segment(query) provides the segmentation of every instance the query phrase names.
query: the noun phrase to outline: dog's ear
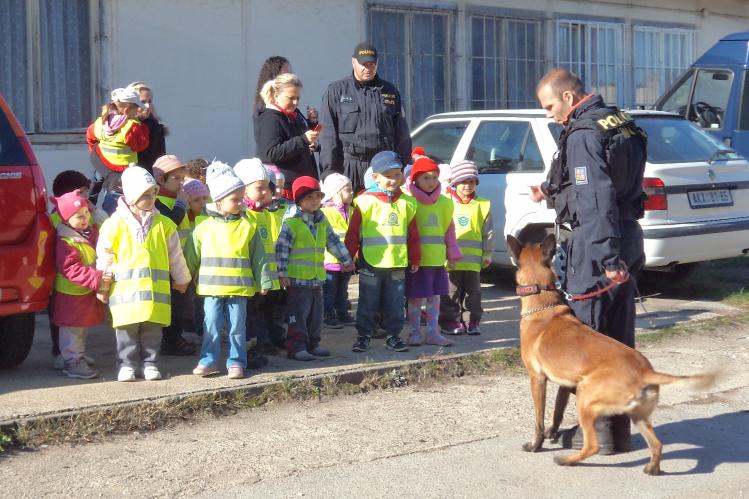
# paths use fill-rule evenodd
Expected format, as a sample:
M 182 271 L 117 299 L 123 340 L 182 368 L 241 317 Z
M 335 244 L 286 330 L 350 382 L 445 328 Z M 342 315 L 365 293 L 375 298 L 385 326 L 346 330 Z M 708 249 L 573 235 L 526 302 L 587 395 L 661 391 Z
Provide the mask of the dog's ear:
M 551 262 L 556 251 L 556 239 L 554 234 L 548 234 L 544 239 L 541 244 L 541 248 L 543 252 L 545 258 L 547 262 Z
M 517 239 L 511 235 L 507 234 L 507 247 L 511 257 L 517 262 L 519 261 L 519 256 L 523 248 L 522 243 Z

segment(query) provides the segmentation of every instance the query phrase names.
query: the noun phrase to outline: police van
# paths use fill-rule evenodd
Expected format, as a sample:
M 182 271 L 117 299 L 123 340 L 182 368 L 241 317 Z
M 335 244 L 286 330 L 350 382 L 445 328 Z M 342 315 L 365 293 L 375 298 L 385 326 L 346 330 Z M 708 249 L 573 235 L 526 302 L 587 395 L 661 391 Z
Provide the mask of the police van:
M 696 262 L 739 256 L 749 251 L 749 162 L 691 122 L 676 114 L 649 110 L 632 110 L 618 117 L 610 116 L 612 122 L 630 117 L 648 134 L 648 160 L 645 170 L 644 187 L 647 195 L 644 218 L 640 220 L 645 239 L 646 269 L 671 272 L 674 277 L 687 275 Z M 412 132 L 413 145 L 423 147 L 428 155 L 445 164 L 465 159 L 475 161 L 480 175 L 478 194 L 491 200 L 495 234 L 494 266 L 511 265 L 505 242 L 506 234 L 531 240 L 539 240 L 554 228 L 555 212 L 544 203 L 535 203 L 529 197 L 531 185 L 537 185 L 546 180 L 562 127 L 546 117 L 543 109 L 452 112 L 430 116 Z
M 655 104 L 655 109 L 674 112 L 696 123 L 708 133 L 730 148 L 749 158 L 749 31 L 729 35 L 723 38 L 701 56 L 663 95 Z

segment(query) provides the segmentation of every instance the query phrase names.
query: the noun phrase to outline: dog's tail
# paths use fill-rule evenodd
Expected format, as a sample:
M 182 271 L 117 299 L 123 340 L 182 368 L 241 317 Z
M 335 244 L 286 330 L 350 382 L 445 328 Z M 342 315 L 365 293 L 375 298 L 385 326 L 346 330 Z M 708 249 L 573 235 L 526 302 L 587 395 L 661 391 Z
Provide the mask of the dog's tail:
M 688 376 L 679 376 L 653 371 L 648 371 L 643 377 L 644 382 L 648 384 L 663 385 L 668 384 L 681 383 L 689 385 L 693 390 L 705 390 L 714 384 L 719 374 L 717 371 Z

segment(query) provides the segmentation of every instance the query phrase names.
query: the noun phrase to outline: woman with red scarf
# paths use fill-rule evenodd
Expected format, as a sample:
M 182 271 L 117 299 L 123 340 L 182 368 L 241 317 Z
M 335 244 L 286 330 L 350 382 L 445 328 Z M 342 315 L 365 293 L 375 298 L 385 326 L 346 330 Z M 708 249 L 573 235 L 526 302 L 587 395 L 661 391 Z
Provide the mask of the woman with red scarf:
M 313 152 L 317 145 L 319 131 L 309 130 L 307 122 L 297 109 L 302 87 L 301 81 L 295 74 L 284 73 L 269 81 L 262 87 L 261 94 L 266 104 L 265 109 L 260 112 L 257 119 L 256 152 L 262 162 L 276 164 L 286 179 L 286 186 L 291 186 L 296 178 L 304 176 L 319 178 L 317 165 Z M 291 192 L 283 192 L 285 198 L 292 199 Z

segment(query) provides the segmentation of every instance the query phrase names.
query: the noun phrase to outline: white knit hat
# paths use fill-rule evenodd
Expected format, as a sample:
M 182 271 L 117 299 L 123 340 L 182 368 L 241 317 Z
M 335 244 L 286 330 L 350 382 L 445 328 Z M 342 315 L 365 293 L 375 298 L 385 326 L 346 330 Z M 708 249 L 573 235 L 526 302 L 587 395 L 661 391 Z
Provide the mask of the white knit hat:
M 339 173 L 330 173 L 324 180 L 322 184 L 322 190 L 325 195 L 323 199 L 323 202 L 327 201 L 333 198 L 333 196 L 342 190 L 347 184 L 351 185 L 351 180 L 347 177 Z
M 244 185 L 242 181 L 234 172 L 228 164 L 215 160 L 207 167 L 206 177 L 206 181 L 213 201 L 218 201 L 235 191 L 239 189 L 243 189 Z
M 113 102 L 128 103 L 135 104 L 141 108 L 143 108 L 143 105 L 140 96 L 138 92 L 131 88 L 117 88 L 111 92 L 111 98 Z
M 478 171 L 474 162 L 469 160 L 462 160 L 451 166 L 450 185 L 454 185 L 460 182 L 471 179 L 475 179 L 478 185 L 479 179 Z
M 159 188 L 152 175 L 144 168 L 135 165 L 131 165 L 122 172 L 121 181 L 124 197 L 127 204 L 132 205 L 136 203 L 144 193 L 154 188 Z
M 245 186 L 257 181 L 265 181 L 270 182 L 275 180 L 268 170 L 264 166 L 261 160 L 257 158 L 241 159 L 234 167 L 234 172 L 241 180 Z

